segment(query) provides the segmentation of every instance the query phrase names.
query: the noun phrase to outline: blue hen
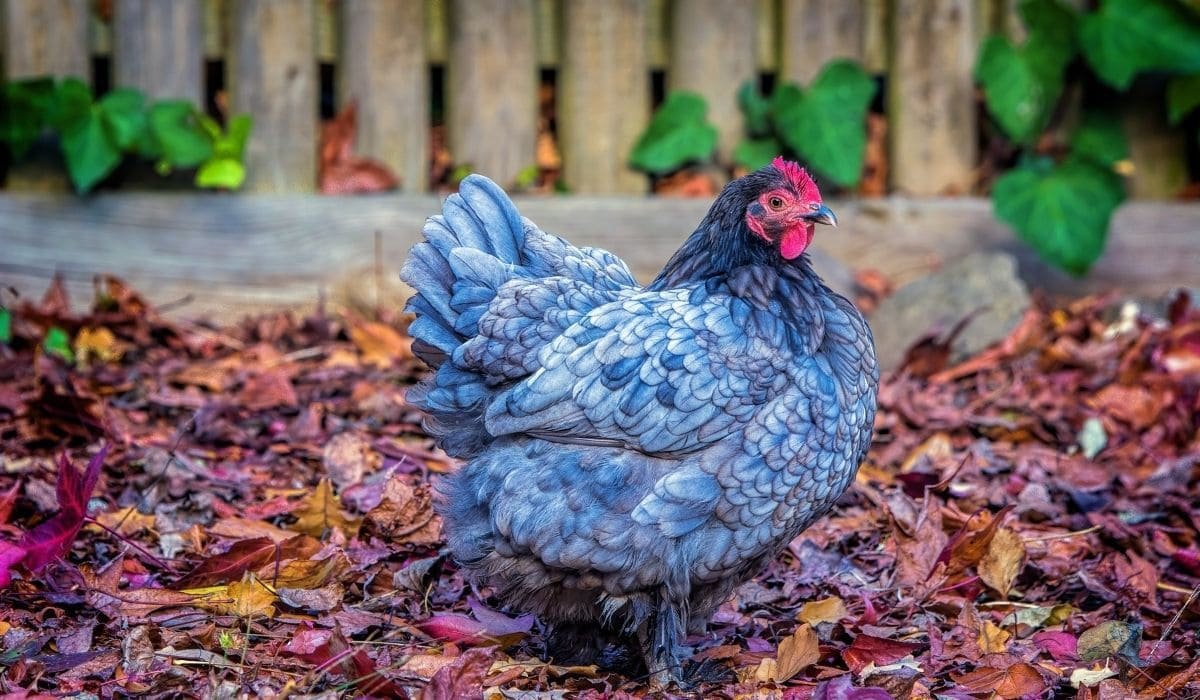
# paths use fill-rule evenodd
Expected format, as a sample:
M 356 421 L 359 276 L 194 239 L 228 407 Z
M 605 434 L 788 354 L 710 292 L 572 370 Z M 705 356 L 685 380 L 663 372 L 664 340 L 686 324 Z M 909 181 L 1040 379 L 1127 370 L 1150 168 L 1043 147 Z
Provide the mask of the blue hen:
M 524 220 L 502 190 L 485 177 L 470 175 L 424 228 L 425 241 L 414 247 L 401 275 L 417 292 L 410 302 L 415 353 L 436 372 L 407 396 L 426 416 L 426 430 L 464 466 L 439 484 L 449 549 L 466 572 L 513 608 L 537 613 L 574 661 L 589 661 L 606 634 L 635 644 L 654 682 L 678 680 L 685 634 L 702 630 L 716 608 L 837 500 L 851 482 L 871 440 L 879 373 L 869 328 L 855 306 L 823 285 L 804 254 L 817 225 L 837 222 L 808 175 L 794 163 L 778 159 L 771 165 L 728 184 L 692 235 L 649 286 L 639 286 L 623 262 L 604 250 L 576 247 Z

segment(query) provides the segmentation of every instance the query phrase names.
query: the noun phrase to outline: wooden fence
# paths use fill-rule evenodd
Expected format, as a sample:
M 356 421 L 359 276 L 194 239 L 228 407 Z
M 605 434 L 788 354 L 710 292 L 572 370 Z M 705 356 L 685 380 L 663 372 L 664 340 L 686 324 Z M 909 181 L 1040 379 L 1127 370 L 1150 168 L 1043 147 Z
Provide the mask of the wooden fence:
M 383 160 L 397 172 L 406 191 L 428 189 L 431 90 L 444 94 L 448 144 L 456 160 L 505 182 L 534 162 L 540 71 L 554 68 L 557 82 L 556 130 L 563 158 L 563 177 L 573 191 L 584 193 L 644 193 L 647 180 L 625 166 L 631 145 L 649 118 L 652 72 L 662 70 L 668 89 L 683 88 L 704 94 L 722 137 L 717 157 L 727 159 L 743 127 L 734 95 L 740 84 L 765 72 L 805 84 L 831 57 L 850 56 L 887 79 L 891 186 L 902 192 L 921 196 L 965 189 L 977 165 L 980 115 L 971 73 L 978 42 L 988 31 L 1016 31 L 1015 0 L 111 0 L 111 22 L 96 19 L 97 0 L 0 0 L 3 5 L 3 65 L 6 78 L 49 74 L 89 76 L 94 56 L 110 56 L 113 84 L 136 87 L 155 97 L 182 97 L 199 101 L 206 92 L 205 64 L 222 66 L 231 109 L 253 115 L 256 124 L 247 155 L 249 191 L 312 191 L 315 181 L 320 64 L 333 65 L 338 102 L 355 99 L 359 107 L 358 152 Z M 433 65 L 444 67 L 444 86 L 430 85 Z

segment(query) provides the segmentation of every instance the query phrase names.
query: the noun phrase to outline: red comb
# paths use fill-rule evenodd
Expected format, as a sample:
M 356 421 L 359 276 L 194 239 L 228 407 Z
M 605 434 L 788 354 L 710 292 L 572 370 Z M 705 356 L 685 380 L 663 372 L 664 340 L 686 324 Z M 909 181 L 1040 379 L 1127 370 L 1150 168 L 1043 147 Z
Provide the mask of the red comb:
M 780 172 L 792 187 L 802 196 L 809 192 L 811 189 L 815 189 L 815 184 L 805 170 L 793 161 L 786 160 L 781 156 L 777 156 L 772 162 L 773 167 Z

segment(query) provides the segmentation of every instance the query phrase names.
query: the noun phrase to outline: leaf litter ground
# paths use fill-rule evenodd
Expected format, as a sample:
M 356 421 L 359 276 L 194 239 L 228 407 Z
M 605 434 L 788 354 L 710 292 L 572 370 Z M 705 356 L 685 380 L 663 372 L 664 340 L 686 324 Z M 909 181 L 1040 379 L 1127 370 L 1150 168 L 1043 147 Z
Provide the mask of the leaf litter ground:
M 708 635 L 692 639 L 696 653 L 690 688 L 651 692 L 642 679 L 595 667 L 568 667 L 542 661 L 538 621 L 499 609 L 486 590 L 472 591 L 445 557 L 430 482 L 455 466 L 429 443 L 403 393 L 422 374 L 396 319 L 367 320 L 351 314 L 267 315 L 224 329 L 165 319 L 117 279 L 101 278 L 92 312 L 74 315 L 59 284 L 39 303 L 22 302 L 0 312 L 0 634 L 0 690 L 18 697 L 83 693 L 97 697 L 523 697 L 639 697 L 648 696 L 839 698 L 1199 697 L 1200 561 L 1200 316 L 1182 296 L 1156 321 L 1098 298 L 1032 309 L 1003 343 L 950 367 L 944 341 L 929 339 L 910 350 L 905 368 L 884 378 L 875 444 L 854 486 L 831 515 L 813 526 L 718 612 Z

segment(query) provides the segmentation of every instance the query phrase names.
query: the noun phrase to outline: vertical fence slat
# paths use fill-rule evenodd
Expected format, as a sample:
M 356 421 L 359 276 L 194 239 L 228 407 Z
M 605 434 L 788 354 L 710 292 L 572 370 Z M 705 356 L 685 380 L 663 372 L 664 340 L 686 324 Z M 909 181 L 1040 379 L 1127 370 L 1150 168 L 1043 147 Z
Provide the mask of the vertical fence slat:
M 231 6 L 230 42 L 231 46 L 229 83 L 232 111 L 249 113 L 255 120 L 246 155 L 247 175 L 246 190 L 263 192 L 313 191 L 316 181 L 317 95 L 318 85 L 316 68 L 314 10 L 311 0 L 239 0 Z
M 447 119 L 449 148 L 454 160 L 507 185 L 512 185 L 520 170 L 535 163 L 537 100 L 537 81 L 532 0 L 451 0 L 450 5 L 450 34 L 448 44 L 447 87 Z
M 743 118 L 737 103 L 737 91 L 743 83 L 756 77 L 757 3 L 722 0 L 676 0 L 672 11 L 671 58 L 668 74 L 670 88 L 696 92 L 707 100 L 709 120 L 719 129 L 718 159 L 723 164 L 731 163 L 733 149 L 743 137 Z M 713 46 L 722 46 L 724 50 L 714 50 Z
M 546 67 L 557 66 L 559 62 L 559 32 L 561 25 L 561 3 L 557 0 L 535 0 L 535 13 L 536 58 L 539 66 Z
M 889 19 L 888 17 L 890 2 L 886 0 L 864 0 L 863 9 L 864 18 L 863 35 L 863 60 L 864 66 L 869 73 L 882 74 L 886 73 L 888 66 L 890 38 L 888 32 Z
M 113 66 L 115 83 L 119 86 L 136 88 L 144 92 L 149 99 L 180 98 L 202 105 L 203 93 L 203 69 L 202 64 L 203 42 L 203 7 L 200 0 L 173 0 L 167 3 L 156 0 L 115 0 L 113 21 Z
M 568 188 L 578 193 L 644 193 L 648 187 L 646 177 L 631 170 L 627 164 L 629 153 L 648 116 L 649 92 L 645 37 L 647 0 L 572 0 L 564 5 L 562 65 L 557 116 L 563 154 L 563 176 Z
M 783 0 L 780 26 L 781 36 L 781 71 L 783 79 L 807 85 L 831 59 L 843 57 L 862 61 L 864 51 L 864 13 L 863 0 L 840 0 L 836 2 L 825 0 Z
M 1129 190 L 1132 197 L 1152 199 L 1172 199 L 1178 197 L 1189 181 L 1186 157 L 1189 134 L 1180 128 L 1172 128 L 1168 125 L 1163 104 L 1162 86 L 1149 80 L 1142 79 L 1134 83 L 1130 92 L 1119 107 L 1120 121 L 1129 144 L 1130 158 L 1136 167 L 1129 179 Z
M 14 79 L 47 75 L 80 77 L 90 84 L 90 59 L 88 43 L 88 0 L 5 0 L 2 4 L 4 14 L 3 61 L 6 78 Z
M 429 75 L 425 52 L 425 0 L 343 0 L 341 7 L 342 47 L 337 84 L 341 103 L 356 101 L 358 108 L 356 147 L 358 153 L 379 159 L 395 171 L 406 191 L 425 191 L 428 186 L 429 156 Z
M 977 45 L 974 0 L 895 0 L 892 4 L 892 57 L 889 74 L 888 110 L 893 186 L 907 194 L 926 195 L 964 191 L 970 184 L 970 178 L 977 161 L 977 115 L 972 71 Z
M 775 72 L 778 66 L 779 52 L 779 37 L 778 33 L 779 21 L 779 6 L 777 0 L 755 0 L 757 20 L 756 40 L 758 69 L 765 73 Z

